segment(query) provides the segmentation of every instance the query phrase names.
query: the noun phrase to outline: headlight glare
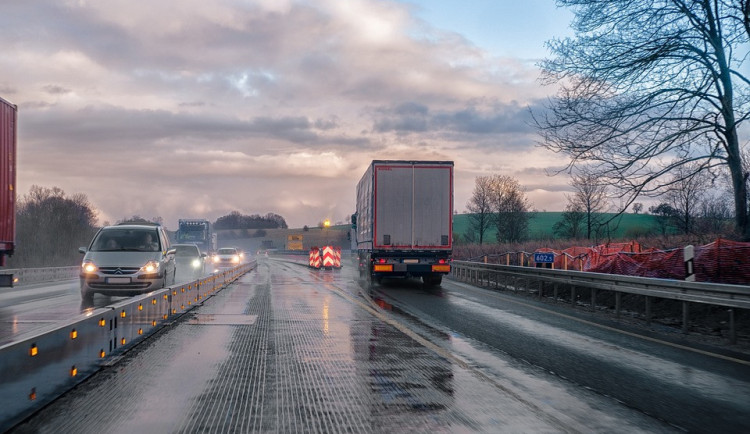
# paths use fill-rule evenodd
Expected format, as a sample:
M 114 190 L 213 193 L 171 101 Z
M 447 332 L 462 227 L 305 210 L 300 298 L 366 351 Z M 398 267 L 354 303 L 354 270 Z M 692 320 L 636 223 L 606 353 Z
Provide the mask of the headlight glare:
M 141 271 L 145 272 L 146 273 L 155 273 L 159 271 L 159 263 L 156 261 L 152 260 L 148 262 L 142 267 L 141 266 Z
M 194 259 L 191 263 L 192 267 L 195 268 L 199 268 L 201 264 L 201 261 L 198 259 Z
M 98 268 L 93 262 L 89 261 L 86 261 L 82 263 L 82 271 L 85 273 L 95 273 L 98 269 Z

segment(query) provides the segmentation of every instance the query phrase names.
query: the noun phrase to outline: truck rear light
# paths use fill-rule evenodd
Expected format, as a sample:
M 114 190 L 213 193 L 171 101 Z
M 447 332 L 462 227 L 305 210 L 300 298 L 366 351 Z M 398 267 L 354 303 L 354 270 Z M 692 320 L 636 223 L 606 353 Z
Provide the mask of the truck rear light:
M 437 262 L 440 264 L 445 264 L 446 262 L 446 260 L 445 259 L 441 259 Z
M 385 258 L 381 258 L 376 261 L 380 264 L 384 264 L 386 263 L 386 259 Z
M 391 264 L 385 264 L 383 265 L 379 264 L 375 264 L 373 268 L 374 273 L 375 272 L 392 272 L 393 270 L 393 265 Z
M 449 273 L 450 271 L 450 265 L 432 265 L 432 272 L 440 272 Z

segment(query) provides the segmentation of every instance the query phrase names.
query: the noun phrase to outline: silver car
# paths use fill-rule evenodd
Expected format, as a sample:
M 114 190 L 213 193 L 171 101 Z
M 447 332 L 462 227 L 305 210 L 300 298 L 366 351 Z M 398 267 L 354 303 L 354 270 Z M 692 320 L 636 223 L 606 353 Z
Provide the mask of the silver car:
M 81 294 L 84 302 L 90 303 L 95 293 L 116 296 L 130 296 L 146 293 L 175 283 L 175 250 L 171 248 L 165 231 L 160 225 L 128 224 L 101 228 L 94 237 L 88 248 L 82 247 L 78 250 L 85 255 L 81 264 L 80 280 Z
M 207 255 L 201 252 L 196 244 L 175 244 L 172 246 L 176 252 L 175 257 L 177 270 L 177 274 L 181 276 L 182 279 L 187 279 L 196 280 L 202 278 L 205 272 L 205 259 Z
M 232 267 L 236 266 L 240 264 L 242 258 L 238 249 L 233 247 L 226 247 L 218 249 L 216 253 L 212 259 L 215 269 L 223 268 Z

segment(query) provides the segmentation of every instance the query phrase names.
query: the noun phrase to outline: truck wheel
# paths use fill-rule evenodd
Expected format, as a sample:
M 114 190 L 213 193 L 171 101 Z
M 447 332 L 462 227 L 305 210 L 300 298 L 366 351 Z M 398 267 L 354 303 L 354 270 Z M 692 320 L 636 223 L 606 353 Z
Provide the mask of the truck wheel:
M 423 282 L 425 286 L 438 286 L 441 284 L 442 280 L 442 275 L 440 274 L 434 274 L 430 275 L 426 275 L 422 277 Z

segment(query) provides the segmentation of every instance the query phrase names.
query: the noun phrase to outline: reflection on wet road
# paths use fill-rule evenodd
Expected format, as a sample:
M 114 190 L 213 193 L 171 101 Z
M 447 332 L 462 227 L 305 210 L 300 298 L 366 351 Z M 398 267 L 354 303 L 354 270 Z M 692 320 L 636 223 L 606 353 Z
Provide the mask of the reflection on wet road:
M 354 269 L 314 270 L 274 260 L 259 261 L 258 268 L 125 355 L 117 364 L 106 368 L 19 427 L 20 431 L 61 432 L 428 432 L 672 432 L 675 427 L 515 357 L 503 349 L 492 346 L 492 339 L 479 339 L 469 330 L 459 331 L 457 324 L 483 322 L 482 316 L 466 308 L 467 299 L 454 293 L 455 285 L 444 281 L 445 291 L 425 292 L 407 282 L 381 287 L 374 295 L 357 282 Z M 422 311 L 426 302 L 455 319 L 447 323 L 433 311 Z M 496 324 L 490 321 L 480 333 L 491 333 Z M 493 306 L 484 316 L 504 313 Z

